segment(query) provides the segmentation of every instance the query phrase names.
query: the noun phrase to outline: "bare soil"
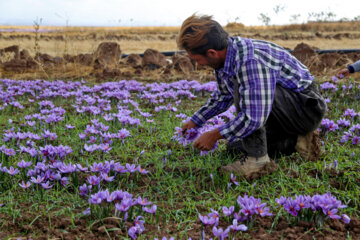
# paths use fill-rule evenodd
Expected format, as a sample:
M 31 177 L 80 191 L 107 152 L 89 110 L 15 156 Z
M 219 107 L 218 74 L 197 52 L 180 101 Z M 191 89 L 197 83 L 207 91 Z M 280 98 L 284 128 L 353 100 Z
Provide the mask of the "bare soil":
M 89 220 L 84 217 L 73 222 L 69 218 L 51 216 L 51 224 L 48 217 L 40 217 L 33 221 L 37 216 L 33 213 L 27 213 L 22 215 L 21 220 L 13 223 L 9 217 L 0 213 L 0 217 L 7 220 L 0 233 L 0 240 L 9 236 L 13 236 L 22 239 L 109 239 L 109 235 L 113 239 L 121 239 L 128 233 L 123 229 L 131 227 L 131 225 L 126 225 L 122 228 L 121 219 L 110 217 L 90 224 Z M 304 222 L 300 222 L 296 225 L 289 224 L 285 218 L 266 217 L 264 218 L 257 218 L 254 227 L 242 234 L 242 239 L 292 239 L 296 240 L 301 239 L 322 239 L 331 240 L 346 239 L 350 236 L 354 239 L 360 239 L 360 220 L 356 218 L 352 218 L 350 224 L 345 224 L 337 220 L 330 220 L 320 229 L 316 227 L 314 223 Z M 159 226 L 145 224 L 146 231 L 142 234 L 149 236 L 168 237 L 176 235 L 179 231 L 179 227 L 177 223 L 173 222 L 162 222 L 160 218 Z M 187 235 L 193 239 L 200 239 L 202 226 L 199 220 L 192 225 L 191 229 L 187 231 Z M 218 226 L 225 228 L 230 224 L 223 221 Z M 212 236 L 211 229 L 206 229 L 206 233 L 207 237 Z

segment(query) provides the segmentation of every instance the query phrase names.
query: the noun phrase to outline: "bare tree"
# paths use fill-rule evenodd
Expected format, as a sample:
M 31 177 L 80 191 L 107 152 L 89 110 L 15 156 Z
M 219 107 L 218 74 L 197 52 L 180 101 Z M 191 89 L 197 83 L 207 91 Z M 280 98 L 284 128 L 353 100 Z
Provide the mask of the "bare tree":
M 284 11 L 284 10 L 286 6 L 282 4 L 278 4 L 280 5 L 276 5 L 273 9 L 276 15 L 280 12 Z
M 259 17 L 258 18 L 261 22 L 267 26 L 268 26 L 271 20 L 271 19 L 268 14 L 264 13 L 260 13 Z
M 291 15 L 290 18 L 290 22 L 293 23 L 297 23 L 301 15 L 302 14 L 293 14 L 295 15 Z

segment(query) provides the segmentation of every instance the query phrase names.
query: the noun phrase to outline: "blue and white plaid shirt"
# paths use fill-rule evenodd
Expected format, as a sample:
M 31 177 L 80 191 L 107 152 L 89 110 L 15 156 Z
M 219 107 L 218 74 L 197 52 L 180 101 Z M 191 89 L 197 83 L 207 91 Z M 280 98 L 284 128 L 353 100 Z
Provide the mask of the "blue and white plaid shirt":
M 306 67 L 286 50 L 276 44 L 265 41 L 235 37 L 229 37 L 227 52 L 224 67 L 215 71 L 215 75 L 218 89 L 214 92 L 212 96 L 202 108 L 192 116 L 191 120 L 199 127 L 209 119 L 227 110 L 234 103 L 234 86 L 233 81 L 237 79 L 239 86 L 239 99 L 240 111 L 238 115 L 227 123 L 219 128 L 220 134 L 225 138 L 230 141 L 248 136 L 256 130 L 264 125 L 271 111 L 276 85 L 278 84 L 293 91 L 299 92 L 307 88 L 312 82 L 314 78 Z

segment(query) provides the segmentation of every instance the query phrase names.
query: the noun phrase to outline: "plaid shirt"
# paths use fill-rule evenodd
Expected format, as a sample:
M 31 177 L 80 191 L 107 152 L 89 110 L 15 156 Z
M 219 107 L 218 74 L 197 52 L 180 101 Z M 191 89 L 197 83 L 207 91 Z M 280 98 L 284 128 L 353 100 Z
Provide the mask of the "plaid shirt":
M 314 78 L 310 73 L 308 69 L 286 50 L 278 45 L 269 42 L 238 37 L 229 37 L 228 45 L 224 67 L 215 71 L 215 75 L 217 83 L 217 89 L 212 96 L 202 108 L 192 116 L 191 120 L 199 127 L 209 119 L 227 110 L 234 103 L 234 86 L 233 82 L 236 78 L 239 84 L 239 99 L 240 111 L 236 117 L 219 128 L 220 134 L 229 141 L 246 137 L 264 125 L 271 111 L 276 85 L 278 84 L 293 91 L 300 92 L 309 86 L 312 82 Z

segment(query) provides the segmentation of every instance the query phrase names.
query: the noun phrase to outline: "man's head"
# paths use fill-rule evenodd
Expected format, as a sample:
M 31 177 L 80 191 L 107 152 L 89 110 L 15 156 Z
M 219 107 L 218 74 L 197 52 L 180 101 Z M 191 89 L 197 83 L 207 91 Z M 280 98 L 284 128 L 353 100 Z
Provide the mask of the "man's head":
M 203 65 L 207 65 L 216 69 L 222 67 L 224 63 L 225 59 L 228 42 L 228 33 L 223 29 L 219 23 L 213 20 L 211 16 L 204 15 L 202 16 L 192 15 L 184 21 L 181 27 L 179 35 L 177 39 L 178 48 L 186 50 L 190 58 L 194 60 L 199 64 Z

